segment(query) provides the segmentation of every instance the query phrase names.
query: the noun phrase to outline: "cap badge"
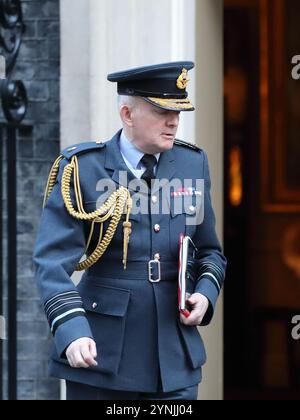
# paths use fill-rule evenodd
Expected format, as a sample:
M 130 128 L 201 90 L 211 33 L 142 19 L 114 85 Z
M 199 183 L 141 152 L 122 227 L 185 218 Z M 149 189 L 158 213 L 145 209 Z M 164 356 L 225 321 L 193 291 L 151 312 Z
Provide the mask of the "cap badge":
M 177 80 L 177 87 L 182 90 L 186 89 L 188 83 L 190 79 L 188 79 L 188 69 L 187 71 L 184 67 L 181 74 Z

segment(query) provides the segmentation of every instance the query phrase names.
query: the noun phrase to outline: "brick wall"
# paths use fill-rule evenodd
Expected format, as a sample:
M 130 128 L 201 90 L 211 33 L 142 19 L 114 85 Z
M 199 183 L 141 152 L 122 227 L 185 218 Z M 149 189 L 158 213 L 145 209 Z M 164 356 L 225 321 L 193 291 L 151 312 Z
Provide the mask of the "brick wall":
M 60 64 L 59 25 L 59 0 L 22 0 L 23 17 L 27 28 L 14 73 L 14 80 L 23 80 L 26 86 L 30 103 L 28 112 L 24 123 L 31 123 L 34 127 L 32 133 L 22 134 L 18 140 L 18 197 L 18 255 L 17 259 L 18 267 L 18 400 L 38 399 L 45 400 L 59 398 L 59 381 L 47 377 L 48 362 L 50 347 L 50 337 L 49 330 L 39 298 L 35 282 L 32 258 L 32 252 L 42 207 L 42 199 L 47 177 L 52 163 L 59 153 L 59 68 Z

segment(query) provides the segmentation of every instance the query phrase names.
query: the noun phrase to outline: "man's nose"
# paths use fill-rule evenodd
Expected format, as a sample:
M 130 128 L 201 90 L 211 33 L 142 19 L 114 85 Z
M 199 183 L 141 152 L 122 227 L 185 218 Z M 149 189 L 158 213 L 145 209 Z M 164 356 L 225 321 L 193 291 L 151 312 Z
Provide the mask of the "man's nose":
M 167 125 L 170 126 L 178 126 L 179 122 L 180 114 L 178 113 L 173 113 L 171 114 L 170 114 L 167 120 Z

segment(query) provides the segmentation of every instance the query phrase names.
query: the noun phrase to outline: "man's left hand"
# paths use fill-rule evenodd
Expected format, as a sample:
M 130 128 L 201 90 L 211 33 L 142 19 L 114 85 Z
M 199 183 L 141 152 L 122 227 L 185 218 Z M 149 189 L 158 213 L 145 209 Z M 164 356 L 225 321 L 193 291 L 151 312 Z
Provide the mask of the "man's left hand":
M 196 326 L 201 324 L 206 313 L 209 307 L 209 300 L 203 295 L 199 293 L 196 293 L 192 295 L 187 294 L 187 301 L 186 299 L 187 304 L 191 307 L 190 311 L 190 315 L 187 319 L 183 314 L 180 315 L 180 319 L 182 323 L 188 326 Z

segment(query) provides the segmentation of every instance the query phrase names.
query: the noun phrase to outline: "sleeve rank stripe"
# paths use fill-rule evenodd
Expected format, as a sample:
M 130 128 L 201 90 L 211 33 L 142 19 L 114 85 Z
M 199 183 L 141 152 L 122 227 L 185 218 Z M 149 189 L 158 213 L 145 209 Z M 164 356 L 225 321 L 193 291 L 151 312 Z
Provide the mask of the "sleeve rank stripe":
M 78 296 L 79 294 L 75 291 L 69 291 L 71 292 L 67 292 L 60 294 L 59 294 L 46 301 L 45 305 L 45 309 L 47 309 L 48 305 L 52 303 L 53 301 L 57 300 L 62 297 L 69 296 L 69 295 Z
M 60 321 L 69 316 L 69 315 L 73 315 L 77 313 L 84 313 L 85 315 L 85 310 L 82 308 L 77 308 L 64 313 L 58 317 L 54 319 L 54 320 L 51 325 L 51 330 L 53 334 L 55 326 L 59 321 Z
M 200 279 L 204 277 L 208 277 L 207 276 L 211 277 L 214 281 L 215 286 L 217 287 L 218 293 L 220 293 L 221 289 L 221 287 L 218 281 L 214 275 L 208 272 L 203 274 L 202 274 L 200 278 Z

